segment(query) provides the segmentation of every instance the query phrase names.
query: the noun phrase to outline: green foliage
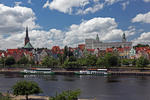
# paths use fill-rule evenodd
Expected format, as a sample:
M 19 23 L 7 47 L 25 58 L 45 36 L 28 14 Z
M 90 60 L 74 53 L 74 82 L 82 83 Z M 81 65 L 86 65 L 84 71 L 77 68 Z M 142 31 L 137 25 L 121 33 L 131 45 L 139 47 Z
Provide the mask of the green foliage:
M 130 60 L 132 61 L 132 65 L 136 65 L 136 61 L 138 60 L 135 59 Z
M 122 59 L 121 63 L 124 65 L 129 66 L 130 62 L 130 60 L 126 59 Z
M 29 62 L 29 64 L 34 65 L 35 63 L 33 59 L 32 58 Z
M 49 67 L 51 67 L 57 65 L 58 65 L 58 61 L 55 59 L 51 57 L 47 56 L 42 60 L 42 65 Z
M 18 61 L 18 64 L 28 64 L 29 62 L 28 58 L 24 56 Z
M 139 58 L 138 58 L 136 62 L 136 66 L 139 67 L 146 67 L 149 63 L 149 61 L 145 58 L 143 56 Z
M 26 96 L 26 100 L 28 100 L 28 95 L 34 94 L 38 94 L 42 92 L 43 91 L 39 88 L 38 84 L 32 81 L 21 81 L 17 82 L 12 88 L 14 96 L 15 95 L 25 95 Z
M 136 44 L 138 45 L 134 46 L 134 48 L 139 47 L 149 47 L 149 45 L 147 44 Z
M 64 62 L 66 60 L 69 54 L 69 51 L 67 46 L 64 47 L 64 52 L 63 56 Z
M 75 58 L 77 57 L 72 56 L 70 56 L 68 61 L 71 62 L 78 60 Z
M 106 53 L 108 54 L 105 54 L 104 59 L 103 57 L 105 67 L 112 67 L 120 65 L 119 64 L 119 58 L 117 56 L 110 53 Z
M 77 59 L 77 61 L 78 65 L 79 63 L 79 66 L 86 66 L 87 65 L 86 58 L 81 58 Z
M 9 96 L 10 95 L 3 96 L 2 92 L 1 94 L 0 92 L 0 100 L 11 100 Z
M 7 57 L 5 61 L 6 66 L 7 65 L 11 65 L 15 64 L 15 60 L 14 57 Z
M 59 59 L 59 63 L 62 65 L 64 62 L 64 57 L 63 56 L 65 55 L 58 55 Z
M 4 64 L 5 60 L 5 58 L 0 58 L 0 64 Z
M 70 62 L 69 60 L 66 60 L 63 65 L 64 68 L 78 68 L 79 66 L 78 62 L 74 61 Z
M 96 63 L 97 66 L 100 67 L 104 67 L 105 66 L 105 62 L 104 58 L 100 57 L 99 57 Z
M 77 100 L 79 95 L 80 95 L 81 91 L 79 89 L 77 90 L 72 91 L 74 90 L 63 91 L 61 94 L 57 95 L 56 93 L 56 96 L 49 99 L 50 100 Z
M 87 66 L 96 66 L 97 59 L 95 55 L 88 55 L 86 59 L 86 62 Z

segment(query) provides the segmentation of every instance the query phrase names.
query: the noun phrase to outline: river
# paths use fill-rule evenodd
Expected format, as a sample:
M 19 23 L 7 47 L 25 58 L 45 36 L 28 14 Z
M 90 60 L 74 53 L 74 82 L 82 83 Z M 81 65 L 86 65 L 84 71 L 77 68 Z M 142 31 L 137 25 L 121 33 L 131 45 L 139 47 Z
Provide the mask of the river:
M 53 96 L 57 93 L 55 92 L 59 93 L 64 90 L 70 90 L 80 89 L 81 91 L 80 99 L 81 98 L 96 98 L 96 100 L 150 100 L 150 76 L 111 76 L 107 77 L 101 76 L 79 76 L 59 75 L 45 76 L 25 75 L 15 74 L 11 74 L 7 73 L 9 74 L 0 74 L 0 91 L 3 92 L 10 91 L 11 88 L 17 81 L 22 80 L 31 80 L 37 82 L 43 91 L 43 93 L 39 95 Z

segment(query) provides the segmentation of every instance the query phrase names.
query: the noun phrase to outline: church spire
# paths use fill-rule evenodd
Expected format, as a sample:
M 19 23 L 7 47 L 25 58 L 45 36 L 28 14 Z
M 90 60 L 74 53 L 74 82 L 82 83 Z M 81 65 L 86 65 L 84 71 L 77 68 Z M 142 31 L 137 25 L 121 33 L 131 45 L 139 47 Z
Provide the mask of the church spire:
M 125 33 L 123 33 L 122 38 L 122 42 L 126 42 L 126 38 Z
M 26 33 L 25 42 L 25 46 L 30 40 L 28 34 L 28 27 L 26 27 Z
M 97 33 L 96 39 L 99 43 L 99 37 Z
M 28 37 L 28 27 L 26 27 L 26 37 Z

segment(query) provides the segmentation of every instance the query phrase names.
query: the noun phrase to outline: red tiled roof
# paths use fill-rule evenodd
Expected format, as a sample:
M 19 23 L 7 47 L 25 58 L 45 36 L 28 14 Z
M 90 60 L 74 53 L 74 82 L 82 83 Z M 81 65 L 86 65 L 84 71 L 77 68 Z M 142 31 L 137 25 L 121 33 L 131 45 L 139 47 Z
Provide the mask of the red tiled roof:
M 84 50 L 85 46 L 85 44 L 79 44 L 78 47 L 79 49 Z
M 94 52 L 96 50 L 94 49 L 87 49 L 87 51 Z
M 60 50 L 61 50 L 59 46 L 53 46 L 52 49 L 52 53 L 59 54 Z
M 106 52 L 113 52 L 113 48 L 108 48 L 107 47 Z

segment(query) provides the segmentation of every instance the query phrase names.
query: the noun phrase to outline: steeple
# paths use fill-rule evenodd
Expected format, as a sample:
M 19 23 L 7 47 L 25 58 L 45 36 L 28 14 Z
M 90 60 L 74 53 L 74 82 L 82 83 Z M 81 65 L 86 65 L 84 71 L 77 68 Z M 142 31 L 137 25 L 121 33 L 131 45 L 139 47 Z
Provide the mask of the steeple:
M 28 27 L 26 27 L 26 37 L 28 37 Z
M 25 46 L 30 40 L 28 34 L 28 27 L 26 27 L 26 33 L 25 42 Z
M 126 38 L 125 33 L 123 33 L 122 38 L 122 42 L 126 42 Z
M 96 39 L 99 43 L 99 37 L 97 33 Z

